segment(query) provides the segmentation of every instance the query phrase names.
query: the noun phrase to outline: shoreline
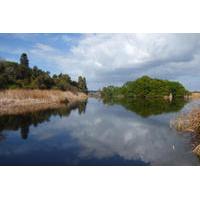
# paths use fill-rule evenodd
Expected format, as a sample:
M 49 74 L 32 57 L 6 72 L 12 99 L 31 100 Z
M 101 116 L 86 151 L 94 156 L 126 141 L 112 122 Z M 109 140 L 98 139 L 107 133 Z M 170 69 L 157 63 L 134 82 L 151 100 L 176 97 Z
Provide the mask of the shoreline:
M 9 115 L 20 114 L 37 111 L 41 110 L 52 109 L 60 108 L 64 106 L 69 106 L 79 102 L 82 102 L 87 100 L 88 96 L 87 94 L 80 92 L 78 92 L 74 93 L 70 91 L 50 90 L 38 90 L 18 89 L 14 89 L 12 90 L 4 90 L 0 91 L 0 116 L 5 115 Z
M 200 92 L 191 92 L 191 95 L 190 93 L 189 97 L 191 100 L 196 100 L 200 99 Z

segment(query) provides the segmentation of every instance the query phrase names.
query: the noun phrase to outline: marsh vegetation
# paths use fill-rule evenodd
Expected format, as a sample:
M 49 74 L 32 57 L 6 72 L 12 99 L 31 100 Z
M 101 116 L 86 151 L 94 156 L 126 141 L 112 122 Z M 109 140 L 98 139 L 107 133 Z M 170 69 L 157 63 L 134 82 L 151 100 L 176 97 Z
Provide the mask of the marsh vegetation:
M 49 109 L 62 107 L 72 103 L 79 102 L 87 100 L 87 95 L 84 93 L 79 92 L 75 93 L 74 93 L 70 91 L 50 90 L 37 90 L 13 89 L 11 90 L 6 90 L 0 91 L 0 115 L 9 114 L 17 114 L 29 112 L 33 111 Z

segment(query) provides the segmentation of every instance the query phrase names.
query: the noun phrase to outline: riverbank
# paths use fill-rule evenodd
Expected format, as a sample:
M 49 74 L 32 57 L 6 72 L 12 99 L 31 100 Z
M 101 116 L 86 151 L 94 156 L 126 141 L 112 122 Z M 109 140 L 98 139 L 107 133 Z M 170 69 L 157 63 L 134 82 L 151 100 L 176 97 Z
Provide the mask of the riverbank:
M 189 96 L 189 98 L 193 100 L 200 99 L 200 92 L 191 92 Z
M 53 108 L 57 108 L 75 103 L 87 100 L 87 95 L 84 93 L 78 92 L 74 93 L 70 91 L 50 90 L 30 90 L 20 89 L 17 89 L 13 90 L 4 90 L 0 91 L 0 115 L 11 114 L 19 114 L 27 112 L 31 112 L 39 110 L 49 109 Z
M 193 109 L 187 113 L 183 113 L 179 115 L 176 119 L 172 120 L 171 125 L 176 128 L 177 131 L 184 132 L 189 132 L 193 133 L 200 134 L 200 109 L 196 108 Z
M 171 126 L 175 128 L 177 131 L 182 132 L 187 132 L 193 134 L 199 139 L 195 141 L 195 145 L 193 147 L 193 153 L 194 153 L 199 156 L 200 156 L 200 145 L 199 141 L 200 131 L 200 108 L 193 108 L 193 109 L 188 112 L 189 113 L 184 113 L 180 114 L 177 118 L 171 121 Z

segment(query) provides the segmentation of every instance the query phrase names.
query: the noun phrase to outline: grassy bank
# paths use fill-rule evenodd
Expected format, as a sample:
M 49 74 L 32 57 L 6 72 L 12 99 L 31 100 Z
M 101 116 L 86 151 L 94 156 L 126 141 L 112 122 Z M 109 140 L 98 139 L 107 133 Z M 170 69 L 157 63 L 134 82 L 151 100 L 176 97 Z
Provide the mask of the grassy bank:
M 18 114 L 26 112 L 29 112 L 51 108 L 55 108 L 66 105 L 67 104 L 73 104 L 74 102 L 83 101 L 87 99 L 87 95 L 83 93 L 80 92 L 74 93 L 70 91 L 50 90 L 30 90 L 20 89 L 17 89 L 13 90 L 4 90 L 0 91 L 0 115 L 9 114 Z

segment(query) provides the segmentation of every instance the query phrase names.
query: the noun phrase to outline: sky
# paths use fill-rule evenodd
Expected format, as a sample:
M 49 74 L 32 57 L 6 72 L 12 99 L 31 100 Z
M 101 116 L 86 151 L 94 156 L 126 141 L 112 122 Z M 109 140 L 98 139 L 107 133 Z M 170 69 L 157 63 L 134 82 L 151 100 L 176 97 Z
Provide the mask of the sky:
M 86 77 L 89 90 L 95 90 L 110 85 L 114 85 L 119 86 L 128 81 L 134 80 L 144 75 L 147 75 L 156 78 L 167 79 L 181 82 L 188 90 L 200 90 L 200 34 L 137 34 L 113 34 L 109 33 L 103 34 L 80 34 L 74 33 L 67 34 L 45 33 L 25 34 L 19 33 L 17 34 L 0 34 L 0 59 L 10 60 L 19 62 L 19 58 L 22 53 L 27 53 L 30 63 L 30 67 L 37 66 L 43 70 L 51 72 L 51 74 L 58 73 L 66 73 L 70 75 L 73 80 L 77 80 L 80 75 Z

